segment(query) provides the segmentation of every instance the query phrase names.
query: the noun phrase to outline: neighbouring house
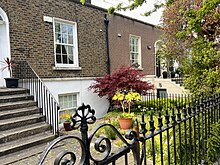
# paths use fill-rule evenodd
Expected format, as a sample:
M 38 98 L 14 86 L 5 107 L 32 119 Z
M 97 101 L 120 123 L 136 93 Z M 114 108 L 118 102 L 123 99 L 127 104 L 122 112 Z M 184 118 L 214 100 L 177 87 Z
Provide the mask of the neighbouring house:
M 143 71 L 143 73 L 151 77 L 155 77 L 156 73 L 155 72 L 156 68 L 155 49 L 154 45 L 159 39 L 163 31 L 154 25 L 135 19 L 119 14 L 109 15 L 109 43 L 110 65 L 110 70 L 112 71 L 118 67 L 122 65 L 135 65 L 139 69 Z

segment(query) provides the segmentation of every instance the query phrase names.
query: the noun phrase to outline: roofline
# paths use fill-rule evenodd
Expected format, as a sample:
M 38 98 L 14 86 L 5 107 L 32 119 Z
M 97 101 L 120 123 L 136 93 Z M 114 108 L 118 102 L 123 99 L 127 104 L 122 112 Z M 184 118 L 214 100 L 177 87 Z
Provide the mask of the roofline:
M 154 27 L 158 27 L 158 25 L 154 25 L 140 20 L 133 18 L 132 18 L 128 16 L 126 16 L 122 14 L 114 12 L 112 15 L 115 15 L 120 16 L 124 18 L 129 19 L 133 21 L 137 22 L 150 26 Z M 85 3 L 84 5 L 92 8 L 97 9 L 101 11 L 103 11 L 107 13 L 108 13 L 108 10 L 104 8 L 97 6 L 94 5 L 89 3 Z M 68 0 L 79 4 L 83 4 L 78 0 Z

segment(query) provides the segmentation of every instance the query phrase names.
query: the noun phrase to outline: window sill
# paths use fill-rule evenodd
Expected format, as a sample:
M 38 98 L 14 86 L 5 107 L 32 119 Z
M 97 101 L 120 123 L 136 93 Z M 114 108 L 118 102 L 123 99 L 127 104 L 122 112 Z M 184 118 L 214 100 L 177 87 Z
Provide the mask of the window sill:
M 142 66 L 141 68 L 135 68 L 138 70 L 143 71 L 143 70 Z
M 135 68 L 137 67 L 132 67 L 137 70 L 143 71 L 143 68 L 141 67 Z
M 82 70 L 82 68 L 80 67 L 53 67 L 53 70 Z

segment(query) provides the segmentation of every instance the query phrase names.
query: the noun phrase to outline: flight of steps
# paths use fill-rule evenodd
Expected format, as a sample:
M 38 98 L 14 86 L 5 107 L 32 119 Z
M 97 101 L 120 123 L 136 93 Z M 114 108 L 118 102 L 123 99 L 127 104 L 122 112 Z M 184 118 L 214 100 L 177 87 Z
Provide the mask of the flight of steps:
M 171 79 L 170 79 L 154 78 L 149 81 L 153 84 L 154 84 L 155 88 L 158 89 L 166 89 L 168 94 L 187 94 L 190 92 L 182 86 L 179 86 L 181 85 L 174 82 L 176 81 L 171 81 Z
M 30 96 L 27 89 L 17 88 L 0 88 L 0 165 L 17 163 L 21 160 L 25 158 L 30 157 L 34 155 L 37 155 L 43 151 L 47 144 L 56 137 L 51 133 L 49 125 L 45 121 L 45 117 L 42 115 L 40 115 L 40 110 L 37 106 L 37 103 L 33 100 L 33 96 Z

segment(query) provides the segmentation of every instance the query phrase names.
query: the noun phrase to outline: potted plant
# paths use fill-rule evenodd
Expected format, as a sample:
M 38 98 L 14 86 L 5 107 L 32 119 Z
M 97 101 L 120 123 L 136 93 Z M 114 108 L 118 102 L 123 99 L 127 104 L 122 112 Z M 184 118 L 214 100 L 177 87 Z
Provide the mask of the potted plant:
M 12 69 L 16 67 L 16 66 L 12 61 L 12 60 L 7 57 L 8 58 L 6 58 L 2 61 L 0 62 L 4 65 L 0 70 L 3 71 L 6 69 L 8 69 L 10 76 L 9 78 L 4 78 L 6 83 L 6 87 L 9 88 L 17 88 L 18 86 L 18 80 L 20 79 L 12 77 Z
M 163 78 L 166 79 L 168 77 L 167 72 L 168 71 L 163 71 L 162 75 L 163 73 Z
M 140 101 L 141 99 L 141 95 L 137 92 L 131 90 L 129 91 L 123 90 L 125 91 L 117 91 L 111 100 L 118 101 L 120 105 L 123 112 L 120 115 L 119 120 L 120 128 L 123 129 L 130 129 L 131 125 L 132 125 L 134 113 L 131 113 L 131 105 L 137 101 Z M 127 108 L 127 113 L 126 111 Z
M 66 113 L 65 113 L 61 115 L 60 118 L 61 122 L 63 122 L 63 124 L 65 131 L 71 131 L 72 130 L 71 125 L 71 118 L 70 114 Z

